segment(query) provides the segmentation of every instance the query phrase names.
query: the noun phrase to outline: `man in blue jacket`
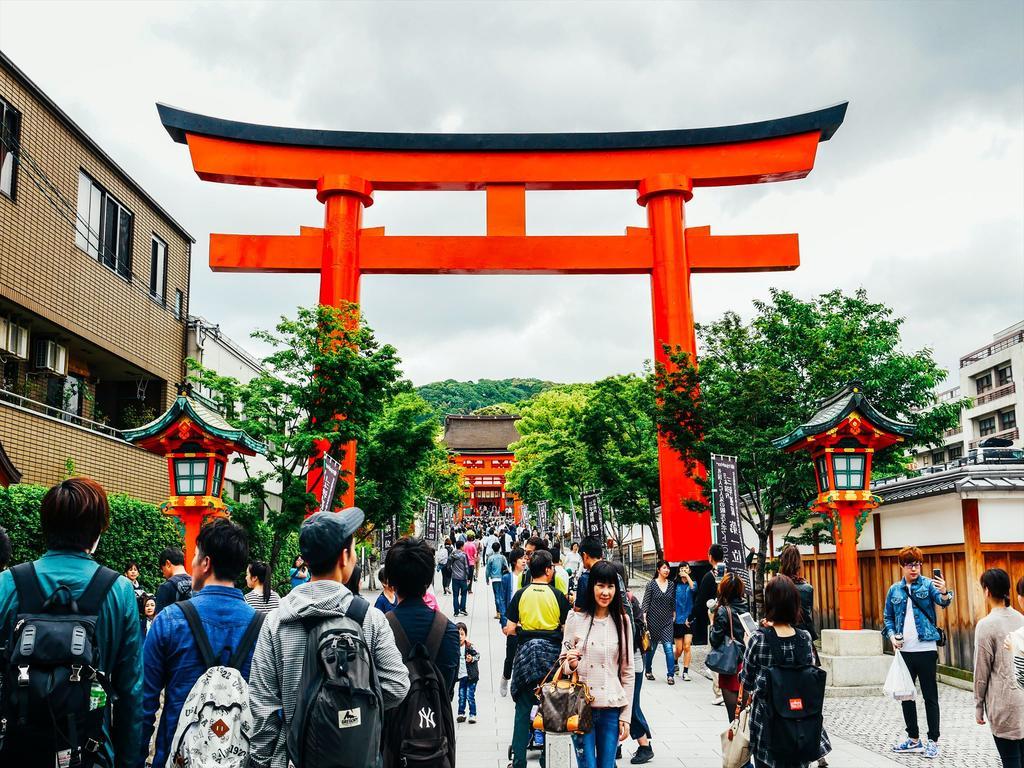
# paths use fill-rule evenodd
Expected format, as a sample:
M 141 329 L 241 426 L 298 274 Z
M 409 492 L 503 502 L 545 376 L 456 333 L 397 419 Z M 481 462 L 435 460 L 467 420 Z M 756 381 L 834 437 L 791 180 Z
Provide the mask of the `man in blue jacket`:
M 99 747 L 107 756 L 107 763 L 119 768 L 134 766 L 142 749 L 141 722 L 142 672 L 141 633 L 134 587 L 121 575 L 107 593 L 99 614 L 96 629 L 96 640 L 101 668 L 109 677 L 116 697 L 112 705 L 110 718 L 106 718 L 103 727 L 104 743 Z M 101 535 L 109 526 L 110 512 L 105 490 L 97 483 L 84 477 L 62 481 L 50 489 L 43 498 L 40 511 L 41 532 L 48 551 L 33 564 L 43 596 L 50 597 L 61 584 L 68 587 L 73 598 L 79 600 L 100 566 L 92 557 Z M 0 573 L 0 627 L 11 627 L 19 611 L 19 600 L 11 570 Z M 36 744 L 30 750 L 39 763 L 54 766 L 57 762 L 53 752 L 45 753 L 45 745 Z M 0 753 L 0 765 L 34 766 L 5 751 Z M 13 738 L 9 738 L 4 750 L 14 750 L 18 746 Z
M 241 527 L 225 518 L 204 525 L 197 538 L 195 556 L 192 563 L 193 596 L 189 602 L 196 608 L 212 648 L 218 656 L 218 663 L 227 664 L 256 613 L 233 584 L 247 566 L 249 554 L 247 536 Z M 143 738 L 147 745 L 153 733 L 156 712 L 160 706 L 160 693 L 164 690 L 164 702 L 152 766 L 164 766 L 182 707 L 195 683 L 206 671 L 193 634 L 181 609 L 182 603 L 174 603 L 157 615 L 145 640 L 144 657 Z M 239 673 L 248 680 L 252 656 L 251 650 Z M 138 764 L 144 765 L 144 754 Z
M 947 590 L 945 582 L 938 574 L 933 580 L 922 575 L 923 555 L 918 547 L 904 547 L 898 554 L 904 577 L 889 588 L 885 601 L 883 635 L 891 640 L 893 647 L 901 653 L 913 680 L 919 680 L 925 705 L 928 730 L 926 744 L 921 743 L 915 700 L 903 701 L 902 706 L 908 739 L 892 747 L 895 753 L 923 753 L 925 757 L 933 758 L 939 755 L 938 745 L 940 717 L 937 684 L 937 645 L 940 635 L 936 622 L 936 605 L 945 608 L 952 602 L 953 592 Z

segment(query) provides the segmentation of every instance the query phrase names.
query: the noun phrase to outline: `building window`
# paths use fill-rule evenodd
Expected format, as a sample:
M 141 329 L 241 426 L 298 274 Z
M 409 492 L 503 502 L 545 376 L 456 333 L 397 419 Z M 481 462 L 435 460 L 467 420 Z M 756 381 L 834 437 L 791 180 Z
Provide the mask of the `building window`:
M 975 382 L 976 384 L 976 390 L 977 394 L 981 394 L 992 388 L 992 375 L 991 372 L 977 378 Z
M 979 436 L 983 437 L 996 433 L 995 416 L 985 418 L 978 420 Z
M 963 450 L 962 446 L 954 446 L 949 448 L 949 460 L 952 461 L 962 458 L 963 454 Z
M 167 245 L 163 240 L 154 234 L 152 238 L 151 249 L 150 282 L 150 295 L 162 304 L 165 303 L 166 291 Z
M 176 319 L 181 320 L 184 312 L 183 295 L 182 291 L 176 289 L 175 294 L 174 315 Z
M 1014 428 L 1016 424 L 1015 410 L 1008 410 L 1000 414 L 1000 430 L 1008 430 Z
M 843 455 L 835 454 L 833 458 L 835 477 L 835 486 L 837 490 L 845 490 L 864 489 L 864 477 L 865 457 L 861 455 Z
M 931 454 L 932 465 L 940 465 L 945 463 L 945 456 L 944 451 L 939 451 Z
M 20 137 L 20 114 L 4 99 L 0 97 L 0 192 L 13 200 L 15 198 L 17 155 Z
M 127 208 L 108 193 L 83 171 L 80 171 L 78 196 L 78 221 L 76 225 L 76 245 L 127 280 L 131 278 L 132 260 L 133 215 Z
M 1003 367 L 998 368 L 996 374 L 998 385 L 1001 386 L 1007 385 L 1013 381 L 1012 370 L 1012 366 L 1008 364 Z

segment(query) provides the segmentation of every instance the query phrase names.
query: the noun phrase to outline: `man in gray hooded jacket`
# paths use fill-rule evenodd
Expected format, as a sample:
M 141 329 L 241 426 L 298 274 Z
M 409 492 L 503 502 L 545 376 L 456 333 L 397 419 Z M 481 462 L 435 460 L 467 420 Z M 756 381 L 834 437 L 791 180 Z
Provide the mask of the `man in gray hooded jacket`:
M 249 681 L 249 701 L 254 720 L 254 730 L 250 745 L 250 764 L 259 768 L 287 768 L 288 762 L 286 751 L 287 729 L 296 708 L 307 638 L 302 619 L 309 617 L 344 616 L 354 596 L 344 585 L 351 575 L 356 562 L 353 535 L 364 519 L 364 513 L 356 507 L 339 512 L 317 512 L 304 522 L 300 531 L 300 551 L 312 574 L 311 580 L 295 588 L 281 600 L 280 607 L 267 616 L 254 653 Z M 392 709 L 403 701 L 409 690 L 409 675 L 395 641 L 393 632 L 383 613 L 370 607 L 361 626 L 380 682 L 385 710 Z

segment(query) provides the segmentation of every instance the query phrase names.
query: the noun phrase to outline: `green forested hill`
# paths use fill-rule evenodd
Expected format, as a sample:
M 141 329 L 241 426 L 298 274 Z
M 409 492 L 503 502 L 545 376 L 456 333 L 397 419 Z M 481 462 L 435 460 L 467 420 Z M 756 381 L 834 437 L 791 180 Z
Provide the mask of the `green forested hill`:
M 437 409 L 442 414 L 467 414 L 484 407 L 503 403 L 514 404 L 528 399 L 539 392 L 555 384 L 535 379 L 512 378 L 500 380 L 481 379 L 475 382 L 471 381 L 462 382 L 451 379 L 424 385 L 417 388 L 418 394 Z

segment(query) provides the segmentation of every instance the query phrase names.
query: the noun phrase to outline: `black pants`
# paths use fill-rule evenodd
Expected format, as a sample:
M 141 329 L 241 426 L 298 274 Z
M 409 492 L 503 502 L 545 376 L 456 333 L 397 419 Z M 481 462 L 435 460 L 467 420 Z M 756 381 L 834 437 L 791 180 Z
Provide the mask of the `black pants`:
M 503 677 L 507 680 L 511 680 L 512 668 L 518 645 L 518 638 L 514 635 L 510 635 L 506 637 L 506 646 L 505 657 L 503 667 Z
M 997 750 L 1002 761 L 1003 768 L 1021 768 L 1024 763 L 1024 740 L 1018 740 L 1006 739 L 994 736 Z
M 919 681 L 925 706 L 928 730 L 926 735 L 929 740 L 937 742 L 939 738 L 940 716 L 937 685 L 937 651 L 922 651 L 918 652 L 900 652 L 914 681 Z M 908 738 L 919 739 L 920 735 L 915 700 L 901 702 Z

